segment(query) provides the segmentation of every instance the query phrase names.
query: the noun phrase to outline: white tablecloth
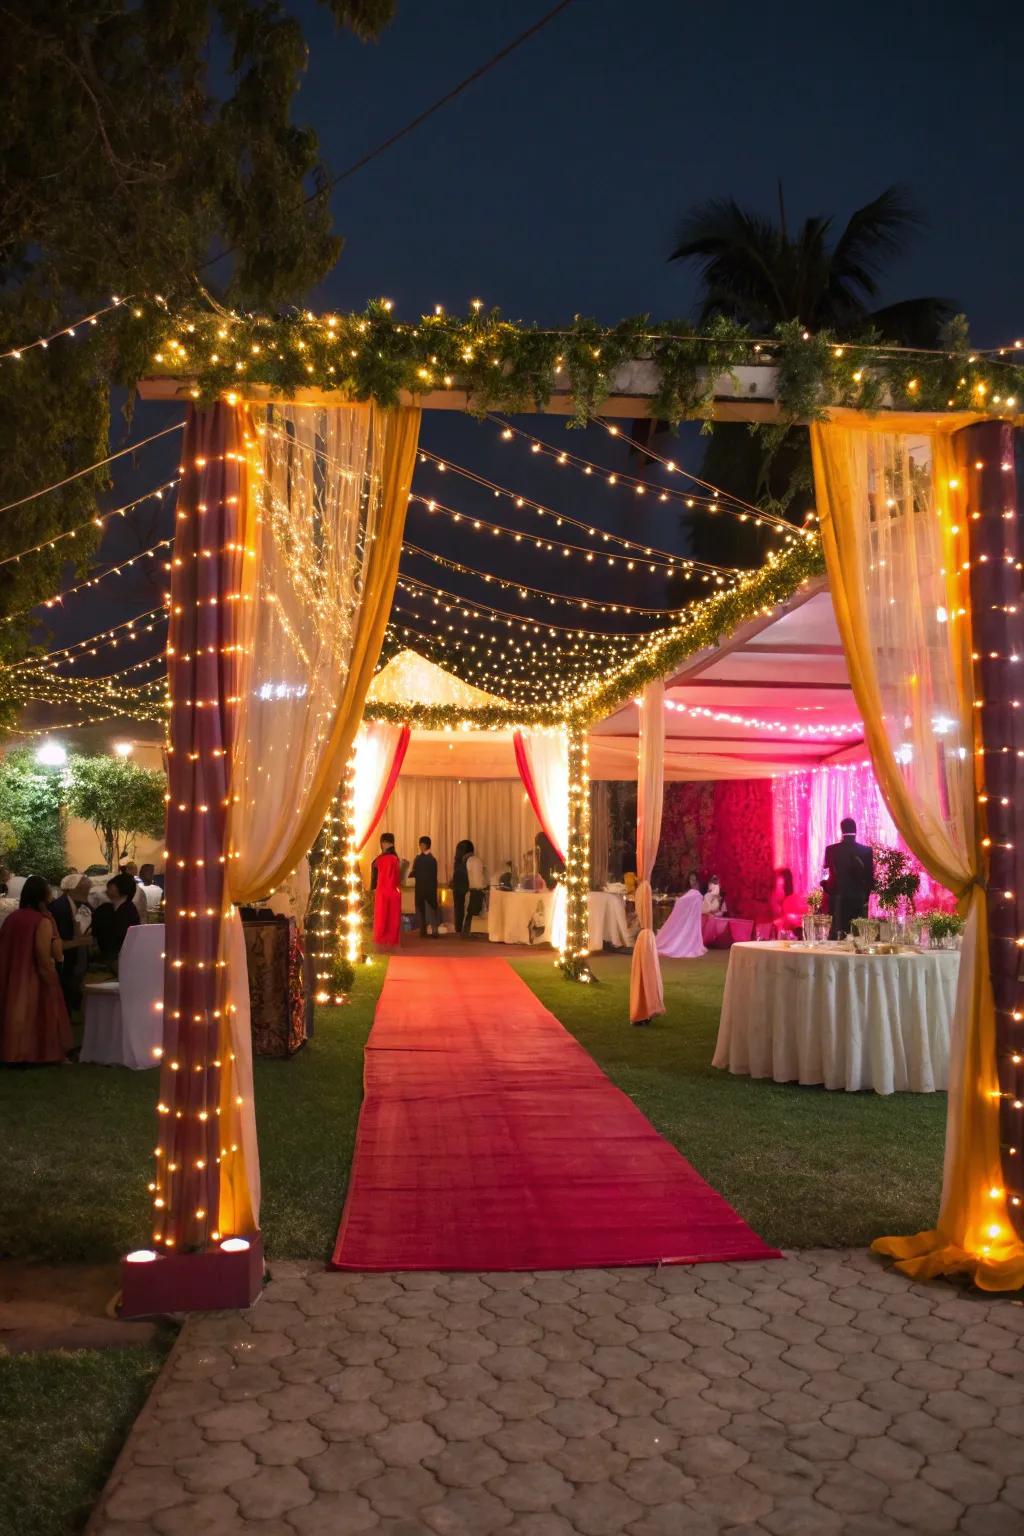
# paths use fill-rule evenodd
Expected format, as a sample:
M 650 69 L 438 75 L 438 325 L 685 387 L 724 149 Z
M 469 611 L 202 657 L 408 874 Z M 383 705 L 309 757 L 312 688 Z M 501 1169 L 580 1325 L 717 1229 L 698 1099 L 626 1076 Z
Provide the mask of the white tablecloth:
M 558 925 L 554 922 L 557 893 L 546 890 L 541 892 L 508 891 L 492 888 L 489 895 L 488 916 L 490 942 L 528 944 L 531 918 L 543 926 L 543 934 L 534 941 L 551 943 L 551 930 Z M 589 897 L 589 939 L 591 951 L 599 951 L 606 942 L 619 947 L 628 947 L 629 940 L 624 901 L 621 895 L 607 892 L 590 892 Z
M 822 948 L 804 949 L 775 944 L 743 942 L 731 947 L 719 1030 L 713 1064 L 730 1072 L 805 1084 L 822 1084 L 829 1089 L 932 1092 L 947 1087 L 950 1031 L 960 958 L 957 952 L 934 951 L 914 954 L 868 956 Z
M 156 1067 L 160 1061 L 153 1051 L 161 1045 L 163 1032 L 164 924 L 146 924 L 129 928 L 121 951 L 118 982 L 104 984 L 96 991 L 86 989 L 84 997 L 84 1031 L 80 1062 L 123 1065 L 133 1069 Z

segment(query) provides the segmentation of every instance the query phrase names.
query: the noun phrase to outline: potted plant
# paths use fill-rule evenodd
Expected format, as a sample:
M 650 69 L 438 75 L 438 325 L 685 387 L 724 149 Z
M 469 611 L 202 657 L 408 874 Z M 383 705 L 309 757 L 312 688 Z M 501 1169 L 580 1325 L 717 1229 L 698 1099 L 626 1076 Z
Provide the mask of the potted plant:
M 921 935 L 927 934 L 930 948 L 949 950 L 959 948 L 965 921 L 958 913 L 940 909 L 932 909 L 921 914 Z
M 890 936 L 897 927 L 906 927 L 915 910 L 915 902 L 921 879 L 920 872 L 909 854 L 897 848 L 876 845 L 873 849 L 874 859 L 874 878 L 872 888 L 878 908 L 890 926 Z

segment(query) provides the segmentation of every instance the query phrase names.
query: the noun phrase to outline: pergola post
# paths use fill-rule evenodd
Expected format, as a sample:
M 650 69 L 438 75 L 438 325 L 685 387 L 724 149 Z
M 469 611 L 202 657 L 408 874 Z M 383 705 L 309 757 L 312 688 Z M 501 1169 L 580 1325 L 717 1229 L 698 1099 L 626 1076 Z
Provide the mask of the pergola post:
M 976 703 L 976 783 L 984 816 L 988 866 L 989 965 L 995 1005 L 1000 1149 L 1008 1216 L 1019 1236 L 1024 1237 L 1024 848 L 1019 811 L 1024 804 L 1024 606 L 1021 599 L 1021 556 L 1012 427 L 1000 422 L 985 422 L 965 428 L 954 437 L 957 465 L 968 513 L 972 623 Z
M 566 850 L 566 925 L 565 947 L 561 959 L 566 976 L 572 980 L 589 981 L 591 977 L 589 960 L 590 824 L 590 786 L 587 724 L 573 721 L 568 724 L 568 785 L 569 805 L 568 846 Z
M 237 409 L 220 402 L 208 410 L 190 409 L 184 444 L 171 579 L 168 672 L 171 712 L 168 751 L 163 1045 L 154 1174 L 150 1186 L 153 1208 L 152 1248 L 130 1256 L 122 1265 L 125 1314 L 250 1305 L 262 1283 L 262 1246 L 246 1196 L 237 1198 L 246 1185 L 233 1052 L 230 1047 L 229 858 L 228 816 L 243 634 L 243 505 L 246 456 L 243 419 Z

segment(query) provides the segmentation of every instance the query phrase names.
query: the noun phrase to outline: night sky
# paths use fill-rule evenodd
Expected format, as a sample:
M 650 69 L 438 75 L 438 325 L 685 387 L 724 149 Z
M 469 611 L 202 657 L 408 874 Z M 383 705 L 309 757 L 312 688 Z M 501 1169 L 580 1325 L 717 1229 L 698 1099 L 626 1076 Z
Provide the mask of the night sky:
M 950 298 L 971 317 L 973 340 L 984 347 L 1014 338 L 1024 327 L 1019 255 L 1024 238 L 1016 139 L 1024 41 L 1024 18 L 1013 6 L 901 0 L 844 7 L 793 1 L 773 6 L 746 0 L 711 7 L 661 0 L 631 7 L 618 0 L 576 0 L 569 10 L 406 140 L 359 172 L 334 194 L 335 224 L 347 241 L 337 268 L 308 300 L 315 309 L 362 308 L 368 298 L 386 294 L 406 318 L 441 304 L 458 311 L 480 297 L 514 319 L 554 324 L 583 312 L 608 323 L 644 310 L 661 319 L 692 314 L 696 290 L 693 274 L 666 262 L 680 217 L 696 201 L 724 195 L 774 215 L 781 176 L 790 226 L 811 215 L 835 213 L 837 225 L 891 182 L 906 183 L 928 222 L 906 256 L 890 266 L 882 303 L 929 292 Z M 299 0 L 312 56 L 295 115 L 316 128 L 327 168 L 336 173 L 397 129 L 544 12 L 545 1 L 399 0 L 397 20 L 376 46 L 342 35 L 314 0 Z M 538 463 L 470 419 L 435 414 L 424 419 L 422 444 L 540 500 L 670 550 L 686 550 L 686 532 L 676 514 Z M 58 644 L 78 639 L 153 605 L 163 583 L 154 572 L 111 579 L 49 618 Z M 170 531 L 170 510 L 112 528 L 100 558 L 119 559 Z M 567 433 L 561 420 L 533 418 L 532 429 L 612 468 L 622 464 L 603 432 Z M 161 444 L 120 475 L 108 506 L 168 477 L 175 454 Z M 515 521 L 512 503 L 496 504 L 445 477 L 449 501 L 499 522 Z M 181 414 L 179 407 L 142 405 L 130 433 L 139 438 Z M 409 536 L 451 554 L 451 540 L 412 511 Z M 457 590 L 458 579 L 407 561 L 408 571 Z M 679 455 L 696 467 L 700 444 L 687 428 Z M 460 556 L 472 565 L 494 561 L 477 539 Z M 438 495 L 437 471 L 419 470 L 416 487 Z M 531 563 L 516 572 L 543 587 L 545 572 Z M 130 657 L 107 651 L 97 670 L 112 670 Z M 645 581 L 632 594 L 637 601 L 658 602 Z M 600 594 L 591 570 L 576 589 Z M 116 420 L 114 446 L 129 440 Z

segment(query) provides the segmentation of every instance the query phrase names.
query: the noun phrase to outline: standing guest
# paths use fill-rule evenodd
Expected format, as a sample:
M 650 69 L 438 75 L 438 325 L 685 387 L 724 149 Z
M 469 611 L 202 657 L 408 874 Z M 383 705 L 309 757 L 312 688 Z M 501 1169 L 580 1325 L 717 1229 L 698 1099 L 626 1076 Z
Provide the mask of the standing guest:
M 133 876 L 127 873 L 120 873 L 108 880 L 106 888 L 107 900 L 94 911 L 92 929 L 103 963 L 116 973 L 120 954 L 128 929 L 140 923 L 139 911 L 133 899 L 136 883 Z
M 153 863 L 145 863 L 140 867 L 138 879 L 146 898 L 148 913 L 158 913 L 164 895 L 162 887 L 156 883 L 155 869 Z
M 380 852 L 373 862 L 371 882 L 374 895 L 373 936 L 379 946 L 387 948 L 397 947 L 400 941 L 401 914 L 400 863 L 396 853 L 393 834 L 385 833 L 380 838 Z
M 867 916 L 868 903 L 874 880 L 873 853 L 870 846 L 858 843 L 856 839 L 856 821 L 852 818 L 845 818 L 840 822 L 841 842 L 826 847 L 824 858 L 827 875 L 822 887 L 827 892 L 831 917 L 830 939 L 838 939 L 847 936 L 854 920 Z
M 432 839 L 425 835 L 419 838 L 419 851 L 413 862 L 412 870 L 415 893 L 415 910 L 422 938 L 428 937 L 428 927 L 432 928 L 432 937 L 438 937 L 438 879 L 437 862 L 431 851 Z
M 80 1005 L 83 979 L 86 966 L 86 948 L 80 941 L 91 927 L 92 913 L 88 900 L 91 887 L 88 877 L 73 869 L 62 879 L 59 893 L 49 904 L 49 910 L 57 929 L 64 951 L 59 973 L 63 995 L 69 1012 Z
M 466 858 L 465 863 L 468 893 L 462 937 L 470 938 L 473 918 L 481 914 L 484 908 L 485 893 L 487 889 L 487 874 L 482 860 L 476 853 L 472 841 L 466 840 Z
M 133 884 L 132 900 L 138 912 L 140 923 L 145 924 L 148 919 L 148 901 L 140 883 L 138 866 L 133 860 L 122 865 L 119 872 L 131 877 Z
M 64 955 L 53 917 L 48 910 L 49 884 L 40 876 L 29 876 L 22 889 L 19 909 L 11 914 L 0 929 L 0 1060 L 7 1063 L 61 1063 L 72 1046 L 71 1028 L 57 969 Z
M 454 912 L 454 927 L 456 932 L 461 934 L 465 921 L 469 882 L 466 864 L 468 854 L 473 851 L 473 844 L 464 838 L 456 846 L 453 859 L 452 874 L 452 888 Z
M 536 860 L 536 867 L 547 889 L 553 889 L 559 875 L 563 874 L 565 869 L 564 863 L 556 852 L 550 839 L 542 829 L 535 838 Z

